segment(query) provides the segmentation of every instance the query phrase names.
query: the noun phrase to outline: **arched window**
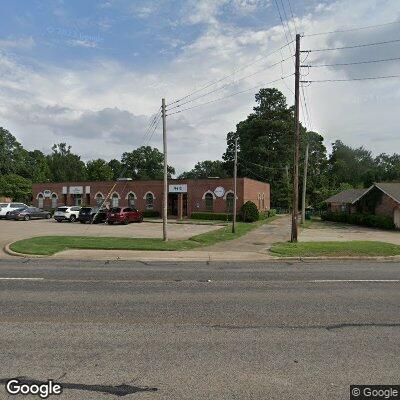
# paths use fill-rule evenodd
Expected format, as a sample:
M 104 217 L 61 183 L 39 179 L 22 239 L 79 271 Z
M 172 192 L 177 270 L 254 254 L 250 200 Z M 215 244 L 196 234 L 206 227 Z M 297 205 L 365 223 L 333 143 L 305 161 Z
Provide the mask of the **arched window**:
M 111 197 L 111 207 L 118 207 L 119 205 L 119 201 L 120 197 L 118 193 L 114 192 Z
M 37 196 L 38 204 L 38 208 L 43 208 L 44 198 L 43 194 L 41 193 L 40 192 Z
M 205 199 L 205 205 L 206 211 L 211 212 L 213 212 L 213 202 L 214 198 L 212 194 L 213 193 L 206 193 L 204 197 Z
M 231 193 L 228 193 L 226 197 L 226 201 L 227 213 L 231 213 L 233 212 L 234 198 L 234 193 L 230 192 Z
M 154 207 L 154 197 L 153 193 L 149 192 L 148 192 L 145 197 L 146 203 L 146 209 L 153 209 Z
M 58 198 L 57 194 L 56 193 L 52 193 L 51 198 L 51 207 L 52 209 L 56 209 L 57 208 Z
M 95 196 L 96 206 L 100 207 L 103 204 L 104 198 L 103 194 L 99 192 Z
M 128 202 L 128 206 L 131 208 L 136 208 L 135 206 L 136 202 L 136 198 L 137 198 L 134 192 L 129 192 L 126 198 L 127 198 Z

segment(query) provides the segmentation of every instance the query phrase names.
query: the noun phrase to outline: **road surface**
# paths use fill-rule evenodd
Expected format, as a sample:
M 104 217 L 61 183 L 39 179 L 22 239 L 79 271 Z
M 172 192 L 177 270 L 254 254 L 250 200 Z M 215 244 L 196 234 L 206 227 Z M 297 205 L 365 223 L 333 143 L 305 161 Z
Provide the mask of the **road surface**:
M 210 263 L 162 263 L 38 260 L 0 260 L 0 398 L 20 398 L 6 394 L 4 385 L 8 378 L 21 377 L 28 381 L 53 379 L 64 386 L 63 394 L 53 399 L 115 399 L 119 396 L 128 399 L 319 399 L 348 399 L 350 384 L 387 384 L 400 382 L 400 263 L 355 261 L 331 262 Z

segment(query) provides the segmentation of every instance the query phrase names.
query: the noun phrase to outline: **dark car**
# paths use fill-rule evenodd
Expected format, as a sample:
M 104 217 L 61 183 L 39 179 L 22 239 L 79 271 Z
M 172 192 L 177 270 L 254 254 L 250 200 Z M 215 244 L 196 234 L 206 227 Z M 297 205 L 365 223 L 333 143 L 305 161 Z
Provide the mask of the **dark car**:
M 97 207 L 82 207 L 79 212 L 78 219 L 79 222 L 83 224 L 88 222 L 91 223 L 101 223 L 106 221 L 107 219 L 107 210 L 105 209 L 100 209 Z
M 118 207 L 114 207 L 109 210 L 108 214 L 107 219 L 108 224 L 118 223 L 127 224 L 131 222 L 142 222 L 143 218 L 142 214 L 137 209 L 129 207 L 122 208 Z
M 32 219 L 50 219 L 51 217 L 51 213 L 47 211 L 45 211 L 35 207 L 28 207 L 26 208 L 20 208 L 15 210 L 8 213 L 6 217 L 7 219 L 22 220 L 28 221 Z

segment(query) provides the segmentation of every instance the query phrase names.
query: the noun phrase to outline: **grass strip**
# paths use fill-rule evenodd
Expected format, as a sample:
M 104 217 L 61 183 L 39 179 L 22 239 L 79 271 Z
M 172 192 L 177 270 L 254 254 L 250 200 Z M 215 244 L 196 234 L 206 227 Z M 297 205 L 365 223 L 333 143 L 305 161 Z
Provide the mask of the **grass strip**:
M 336 241 L 328 241 L 326 242 L 310 242 L 288 243 L 277 243 L 271 247 L 270 252 L 274 255 L 285 257 L 297 256 L 300 257 L 327 256 L 389 256 L 400 255 L 400 245 L 377 241 L 348 241 L 344 242 Z
M 236 234 L 231 233 L 231 226 L 227 226 L 220 229 L 193 236 L 186 240 L 170 240 L 166 242 L 158 238 L 140 238 L 118 237 L 101 237 L 79 236 L 42 236 L 25 239 L 15 242 L 9 248 L 16 252 L 24 254 L 47 255 L 52 255 L 58 252 L 69 249 L 88 249 L 111 250 L 139 250 L 162 251 L 180 251 L 189 250 L 203 246 L 211 245 L 218 242 L 235 239 L 262 225 L 275 219 L 276 217 L 271 218 L 253 223 L 246 223 L 238 222 L 236 226 Z

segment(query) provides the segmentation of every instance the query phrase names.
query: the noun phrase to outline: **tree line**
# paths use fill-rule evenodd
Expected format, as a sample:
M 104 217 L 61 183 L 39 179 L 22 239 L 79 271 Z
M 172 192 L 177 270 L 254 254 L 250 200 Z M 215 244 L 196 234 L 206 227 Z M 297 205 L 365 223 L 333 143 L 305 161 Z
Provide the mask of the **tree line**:
M 207 160 L 196 163 L 193 169 L 183 172 L 177 178 L 194 179 L 213 177 L 227 178 L 232 176 L 234 155 L 234 140 L 238 138 L 238 176 L 246 177 L 271 183 L 271 203 L 274 208 L 290 209 L 292 192 L 294 107 L 287 105 L 286 98 L 278 89 L 266 88 L 260 90 L 255 96 L 256 105 L 246 119 L 238 123 L 235 131 L 227 133 L 227 146 L 221 160 Z M 8 130 L 0 127 L 0 195 L 11 197 L 15 200 L 29 200 L 32 183 L 42 182 L 87 181 L 115 180 L 121 177 L 129 177 L 135 180 L 163 179 L 163 154 L 156 148 L 143 146 L 129 152 L 124 152 L 120 159 L 105 160 L 100 158 L 84 162 L 79 155 L 73 153 L 66 143 L 54 144 L 49 155 L 37 150 L 27 151 Z M 301 148 L 300 178 L 302 177 L 305 146 L 309 143 L 309 159 L 307 191 L 307 204 L 317 208 L 323 207 L 325 198 L 346 188 L 369 187 L 373 182 L 384 181 L 392 181 L 400 179 L 400 154 L 389 155 L 384 153 L 375 156 L 363 146 L 354 148 L 337 139 L 332 145 L 332 152 L 328 156 L 322 135 L 300 126 Z M 169 177 L 175 176 L 175 168 L 168 166 Z

